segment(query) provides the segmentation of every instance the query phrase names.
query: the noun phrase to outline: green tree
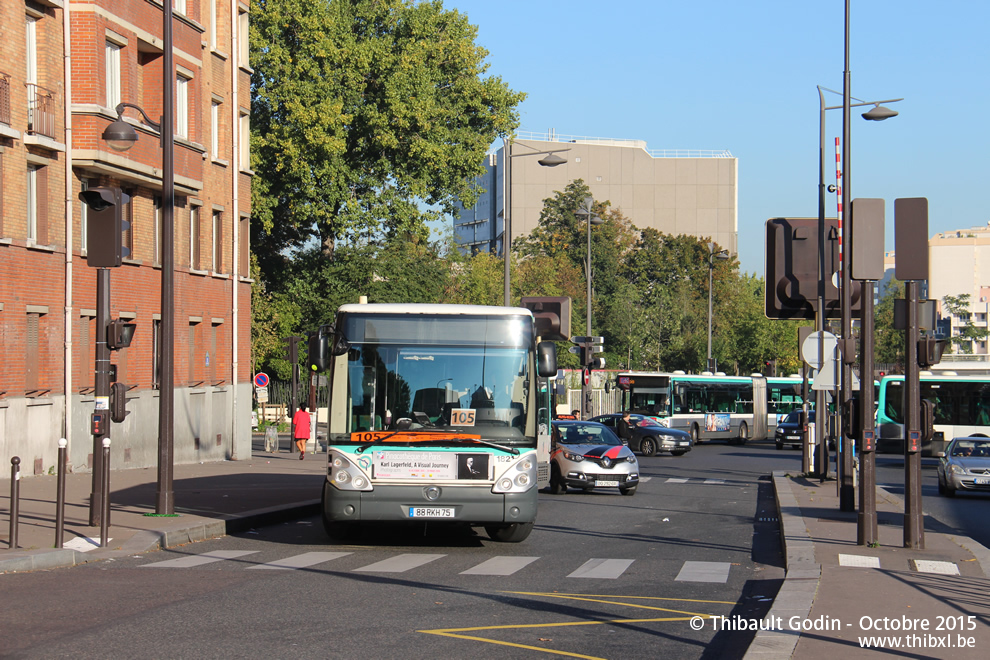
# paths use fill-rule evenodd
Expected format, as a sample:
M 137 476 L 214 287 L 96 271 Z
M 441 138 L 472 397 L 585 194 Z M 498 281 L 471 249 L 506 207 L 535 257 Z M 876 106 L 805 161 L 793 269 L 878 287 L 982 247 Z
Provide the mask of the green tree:
M 250 40 L 252 56 L 252 166 L 257 174 L 252 185 L 253 245 L 265 274 L 272 279 L 286 271 L 285 250 L 319 240 L 324 258 L 332 259 L 339 241 L 426 234 L 423 220 L 453 211 L 457 198 L 470 206 L 477 192 L 471 183 L 483 170 L 483 154 L 498 136 L 508 134 L 518 123 L 517 107 L 525 95 L 513 91 L 497 77 L 485 76 L 487 51 L 475 44 L 477 30 L 461 12 L 444 10 L 441 1 L 379 0 L 259 0 L 253 3 Z
M 874 351 L 876 363 L 884 365 L 892 365 L 896 371 L 902 372 L 904 365 L 904 337 L 903 330 L 894 329 L 894 310 L 895 300 L 904 298 L 904 283 L 893 279 L 882 293 L 875 308 L 874 321 Z
M 959 353 L 969 354 L 973 353 L 973 342 L 985 340 L 988 335 L 988 329 L 976 326 L 973 322 L 970 307 L 970 294 L 961 294 L 957 296 L 945 295 L 942 300 L 946 308 L 952 315 L 961 320 L 963 324 L 957 335 L 951 337 L 951 343 Z

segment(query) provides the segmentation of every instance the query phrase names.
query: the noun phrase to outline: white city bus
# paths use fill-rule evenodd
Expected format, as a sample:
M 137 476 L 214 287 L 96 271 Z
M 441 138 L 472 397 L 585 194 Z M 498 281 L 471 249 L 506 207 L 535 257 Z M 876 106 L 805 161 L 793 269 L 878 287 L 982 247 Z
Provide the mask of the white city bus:
M 361 521 L 412 522 L 448 522 L 482 526 L 495 541 L 519 542 L 530 534 L 535 518 L 540 477 L 549 477 L 550 405 L 546 378 L 557 373 L 553 342 L 536 343 L 534 319 L 529 309 L 457 305 L 359 304 L 341 306 L 333 326 L 310 341 L 317 356 L 309 361 L 330 370 L 330 404 L 328 438 L 328 469 L 322 496 L 323 521 L 331 538 L 349 538 Z
M 802 381 L 801 376 L 779 377 L 766 377 L 767 385 L 767 439 L 773 439 L 776 431 L 777 424 L 792 411 L 803 408 Z
M 721 439 L 741 443 L 751 438 L 765 439 L 767 431 L 767 380 L 759 375 L 745 377 L 727 376 L 723 374 L 705 374 L 624 372 L 617 376 L 617 385 L 625 392 L 623 408 L 632 412 L 653 416 L 666 426 L 690 432 L 695 443 L 710 439 Z

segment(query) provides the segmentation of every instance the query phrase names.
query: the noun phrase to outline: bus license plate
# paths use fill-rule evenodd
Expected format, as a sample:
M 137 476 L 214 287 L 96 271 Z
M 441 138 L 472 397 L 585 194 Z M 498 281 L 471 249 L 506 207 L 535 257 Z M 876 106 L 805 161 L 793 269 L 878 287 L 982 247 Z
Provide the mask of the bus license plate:
M 615 480 L 599 480 L 594 484 L 597 486 L 619 486 L 619 482 Z
M 409 507 L 409 516 L 419 518 L 455 518 L 455 513 L 454 508 L 450 507 Z
M 974 485 L 990 485 L 990 478 L 982 477 L 984 478 L 974 478 Z

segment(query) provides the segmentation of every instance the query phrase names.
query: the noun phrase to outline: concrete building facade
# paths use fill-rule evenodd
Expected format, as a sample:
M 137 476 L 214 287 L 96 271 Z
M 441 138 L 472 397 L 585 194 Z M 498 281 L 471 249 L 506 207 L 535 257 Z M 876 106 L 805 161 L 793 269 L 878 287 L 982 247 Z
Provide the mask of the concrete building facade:
M 735 255 L 738 244 L 738 160 L 727 151 L 649 150 L 644 141 L 558 135 L 552 131 L 547 134 L 520 132 L 511 143 L 508 171 L 511 234 L 513 239 L 530 233 L 538 224 L 544 201 L 576 179 L 583 179 L 597 201 L 611 201 L 637 229 L 653 228 L 670 235 L 687 234 L 714 241 Z M 502 247 L 504 198 L 506 187 L 506 150 L 505 146 L 487 157 L 485 174 L 477 184 L 486 191 L 473 208 L 463 208 L 454 222 L 455 239 L 464 252 L 491 251 L 501 255 Z M 549 152 L 566 159 L 566 163 L 553 167 L 540 166 L 539 160 Z
M 96 270 L 86 264 L 87 222 L 79 192 L 94 186 L 119 186 L 131 197 L 123 213 L 130 226 L 123 239 L 131 255 L 111 271 L 110 316 L 137 324 L 131 347 L 111 353 L 118 381 L 129 385 L 127 419 L 111 426 L 112 467 L 145 467 L 157 464 L 161 326 L 162 156 L 159 133 L 131 108 L 124 115 L 140 137 L 129 152 L 113 152 L 101 137 L 121 101 L 138 105 L 157 123 L 163 114 L 163 0 L 0 0 L 0 253 L 0 461 L 20 456 L 23 474 L 48 472 L 56 463 L 58 438 L 68 439 L 70 469 L 85 472 L 93 462 L 90 416 L 95 407 Z M 179 463 L 250 456 L 251 406 L 249 237 L 251 172 L 249 162 L 250 69 L 248 59 L 248 0 L 165 0 L 173 4 L 172 43 L 175 93 L 174 307 L 175 461 Z
M 990 223 L 984 226 L 938 233 L 929 240 L 930 275 L 929 286 L 929 298 L 937 301 L 942 319 L 948 319 L 951 336 L 958 336 L 961 328 L 970 323 L 982 329 L 990 328 L 988 321 L 990 317 Z M 961 316 L 950 314 L 942 303 L 944 296 L 957 296 L 969 294 L 969 311 Z M 971 354 L 987 356 L 988 352 L 988 341 L 970 341 Z

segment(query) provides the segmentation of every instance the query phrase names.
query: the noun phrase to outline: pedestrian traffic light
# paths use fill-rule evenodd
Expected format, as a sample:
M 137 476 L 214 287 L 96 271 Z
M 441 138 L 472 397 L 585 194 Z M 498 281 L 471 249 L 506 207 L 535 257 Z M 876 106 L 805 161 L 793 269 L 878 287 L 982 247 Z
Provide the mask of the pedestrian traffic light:
M 123 258 L 131 256 L 129 248 L 123 245 L 123 234 L 131 226 L 123 217 L 123 207 L 131 198 L 118 187 L 97 187 L 80 192 L 79 197 L 87 206 L 87 262 L 90 267 L 116 267 L 121 265 Z
M 122 423 L 129 412 L 126 408 L 126 394 L 128 387 L 124 383 L 115 382 L 110 389 L 110 416 L 112 421 L 118 423 Z
M 114 319 L 110 323 L 107 329 L 107 345 L 110 350 L 117 350 L 129 347 L 136 329 L 136 324 L 126 322 L 121 319 Z

